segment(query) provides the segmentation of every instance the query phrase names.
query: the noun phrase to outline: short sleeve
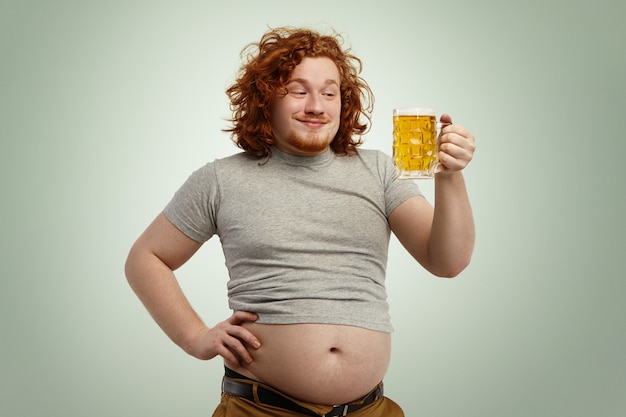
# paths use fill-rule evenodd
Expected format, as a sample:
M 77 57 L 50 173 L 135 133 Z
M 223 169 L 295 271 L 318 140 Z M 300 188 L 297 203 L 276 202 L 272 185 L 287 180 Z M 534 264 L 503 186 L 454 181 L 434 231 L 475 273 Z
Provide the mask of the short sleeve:
M 381 152 L 381 158 L 379 162 L 379 167 L 383 179 L 385 194 L 385 204 L 386 216 L 388 217 L 395 208 L 405 201 L 414 196 L 423 196 L 423 195 L 417 184 L 411 180 L 402 180 L 398 178 L 398 174 L 391 158 L 387 155 Z
M 193 172 L 176 192 L 164 209 L 164 214 L 172 223 L 176 227 L 186 235 L 195 241 L 204 242 L 210 239 L 216 232 L 216 214 L 218 203 L 219 188 L 216 179 L 214 163 L 209 163 Z

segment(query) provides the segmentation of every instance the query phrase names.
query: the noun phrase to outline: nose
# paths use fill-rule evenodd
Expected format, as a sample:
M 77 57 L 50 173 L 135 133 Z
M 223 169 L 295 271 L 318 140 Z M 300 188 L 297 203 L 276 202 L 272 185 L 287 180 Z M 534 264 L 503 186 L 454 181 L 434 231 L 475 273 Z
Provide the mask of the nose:
M 315 114 L 317 115 L 325 113 L 324 112 L 322 99 L 323 98 L 316 94 L 309 94 L 306 99 L 305 108 L 305 113 L 310 114 Z

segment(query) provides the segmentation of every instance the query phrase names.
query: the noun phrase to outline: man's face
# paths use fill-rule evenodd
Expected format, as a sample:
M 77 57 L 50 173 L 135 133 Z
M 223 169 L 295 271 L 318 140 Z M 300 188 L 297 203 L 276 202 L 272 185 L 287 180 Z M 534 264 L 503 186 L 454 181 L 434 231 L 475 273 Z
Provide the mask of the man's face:
M 274 134 L 276 147 L 282 151 L 294 155 L 311 156 L 320 154 L 326 151 L 338 131 L 341 111 L 340 79 L 338 70 L 333 61 L 325 57 L 306 57 L 295 68 L 287 85 L 287 95 L 274 98 L 271 107 L 271 122 Z

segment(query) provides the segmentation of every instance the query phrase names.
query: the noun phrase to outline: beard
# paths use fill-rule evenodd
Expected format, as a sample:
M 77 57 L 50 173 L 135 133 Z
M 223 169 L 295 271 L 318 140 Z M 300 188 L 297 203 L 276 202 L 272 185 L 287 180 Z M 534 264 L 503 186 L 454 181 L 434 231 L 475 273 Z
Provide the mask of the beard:
M 287 143 L 293 147 L 304 153 L 311 154 L 320 154 L 327 150 L 333 138 L 329 134 L 309 133 L 303 135 L 299 135 L 295 132 L 291 131 L 287 139 Z

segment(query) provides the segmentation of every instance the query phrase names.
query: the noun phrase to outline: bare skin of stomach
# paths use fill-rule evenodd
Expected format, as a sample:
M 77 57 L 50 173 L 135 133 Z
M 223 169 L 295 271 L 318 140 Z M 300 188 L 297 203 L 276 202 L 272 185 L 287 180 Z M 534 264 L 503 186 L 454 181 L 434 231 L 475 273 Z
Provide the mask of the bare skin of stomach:
M 376 387 L 386 373 L 389 364 L 391 348 L 391 334 L 352 326 L 321 324 L 304 324 L 272 325 L 253 323 L 242 324 L 261 341 L 261 347 L 257 350 L 248 348 L 254 359 L 252 363 L 238 366 L 226 363 L 228 367 L 241 374 L 271 386 L 294 398 L 307 402 L 328 405 L 345 404 L 363 397 Z

